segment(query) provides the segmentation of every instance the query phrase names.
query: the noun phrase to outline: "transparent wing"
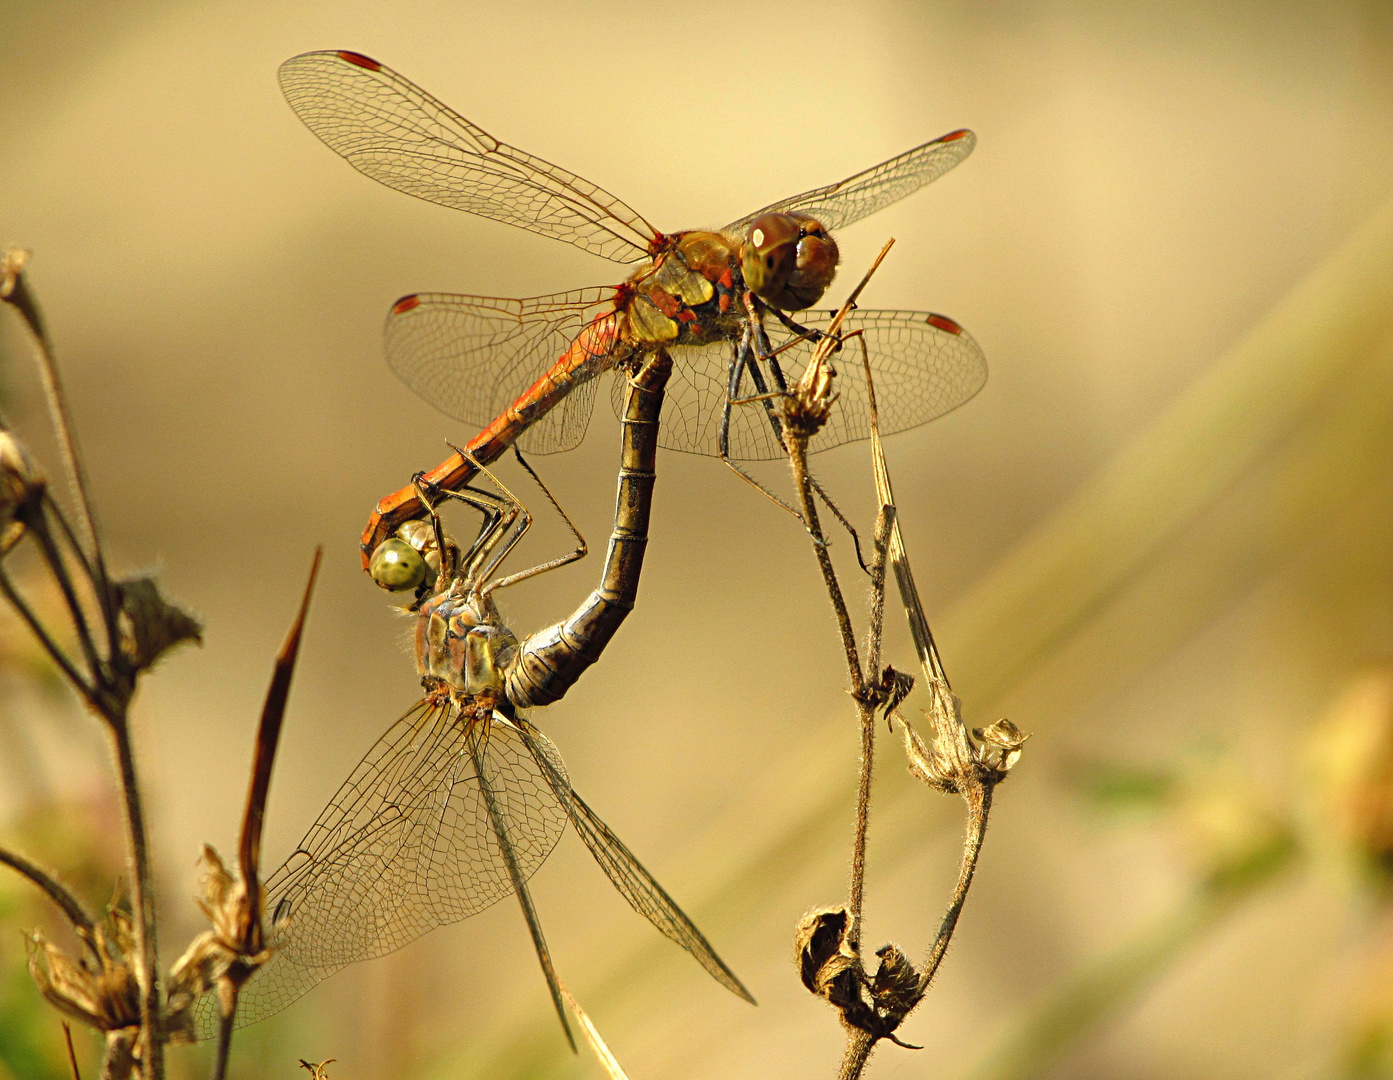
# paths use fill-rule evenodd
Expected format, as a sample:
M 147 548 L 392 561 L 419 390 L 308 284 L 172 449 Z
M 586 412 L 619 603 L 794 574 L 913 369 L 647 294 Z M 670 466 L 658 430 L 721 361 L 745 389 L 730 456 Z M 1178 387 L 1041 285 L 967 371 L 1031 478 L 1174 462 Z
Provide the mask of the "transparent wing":
M 565 775 L 558 760 L 542 770 L 520 732 L 505 722 L 467 724 L 454 706 L 421 702 L 377 741 L 321 814 L 290 859 L 266 880 L 266 908 L 275 955 L 246 985 L 239 999 L 238 1025 L 250 1024 L 278 1012 L 342 966 L 390 953 L 436 927 L 467 918 L 514 892 L 473 761 L 476 752 L 483 763 L 523 879 L 530 877 L 552 851 L 563 831 L 568 815 L 554 793 L 553 774 Z M 216 1029 L 216 1002 L 210 997 L 200 1003 L 200 1029 L 205 1035 Z
M 691 954 L 723 986 L 753 1004 L 754 999 L 689 918 L 626 846 L 570 786 L 556 748 L 542 733 L 522 720 L 518 720 L 519 727 L 539 767 L 581 838 L 618 891 L 632 906 L 666 936 Z
M 513 299 L 434 293 L 413 294 L 395 303 L 385 326 L 385 349 L 389 366 L 409 387 L 445 413 L 479 428 L 498 420 L 516 425 L 524 449 L 538 454 L 570 449 L 583 439 L 592 408 L 595 388 L 594 376 L 609 368 L 618 339 L 614 288 L 593 288 L 533 298 Z M 517 404 L 519 414 L 505 421 L 502 414 Z
M 926 423 L 965 403 L 983 387 L 988 373 L 985 358 L 976 341 L 951 318 L 921 311 L 855 310 L 843 324 L 843 333 L 861 332 L 868 352 L 876 389 L 882 434 L 890 435 Z M 660 443 L 665 448 L 714 456 L 719 454 L 718 432 L 727 390 L 727 374 L 734 348 L 728 341 L 699 347 L 669 347 L 675 364 L 668 386 Z M 838 399 L 828 423 L 811 442 L 810 451 L 816 452 L 868 437 L 868 399 L 859 343 L 853 337 L 836 357 Z M 734 405 L 730 420 L 730 457 L 739 460 L 773 460 L 785 456 L 763 402 Z M 814 349 L 808 344 L 794 347 L 776 357 L 789 386 L 799 378 Z M 799 323 L 810 329 L 826 328 L 833 314 L 829 311 L 796 312 Z M 768 328 L 775 348 L 793 339 L 793 335 L 776 322 Z M 741 383 L 740 397 L 753 397 L 760 392 L 747 372 Z M 616 408 L 622 397 L 624 382 L 617 379 L 614 389 Z M 765 389 L 778 389 L 770 379 Z
M 756 218 L 769 212 L 786 212 L 806 214 L 820 221 L 827 229 L 835 231 L 863 218 L 907 196 L 955 167 L 971 153 L 975 145 L 975 135 L 969 130 L 958 130 L 910 150 L 840 182 L 814 189 L 769 205 L 731 224 L 729 230 L 741 231 Z
M 407 194 L 563 240 L 617 262 L 631 262 L 647 256 L 660 235 L 642 217 L 616 197 L 572 173 L 497 140 L 394 71 L 359 53 L 321 50 L 294 57 L 279 67 L 280 83 L 290 106 L 312 132 L 366 176 Z

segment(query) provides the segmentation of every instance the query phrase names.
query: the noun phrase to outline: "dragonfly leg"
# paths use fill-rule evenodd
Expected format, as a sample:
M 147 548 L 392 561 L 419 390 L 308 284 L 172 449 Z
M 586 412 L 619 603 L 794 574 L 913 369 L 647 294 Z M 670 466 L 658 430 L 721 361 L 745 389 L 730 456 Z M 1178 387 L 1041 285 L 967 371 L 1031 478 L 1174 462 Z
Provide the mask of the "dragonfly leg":
M 570 552 L 525 570 L 494 581 L 484 588 L 482 593 L 486 596 L 496 590 L 579 560 L 588 554 L 588 546 L 581 532 L 518 448 L 514 445 L 513 450 L 518 463 L 527 471 L 565 523 L 577 540 L 577 547 Z
M 727 391 L 723 405 L 721 421 L 718 431 L 718 447 L 720 459 L 739 477 L 775 504 L 802 522 L 802 516 L 743 469 L 729 455 L 729 424 L 734 405 L 741 401 L 740 386 L 744 372 L 748 366 L 757 379 L 756 385 L 762 387 L 762 376 L 758 375 L 752 359 L 752 332 L 747 326 L 740 343 L 734 350 L 729 370 Z M 775 425 L 775 435 L 779 438 L 779 428 Z
M 762 320 L 751 320 L 755 330 L 755 354 L 750 361 L 752 379 L 763 399 L 776 435 L 782 443 L 781 425 L 773 408 L 774 399 L 788 393 L 787 382 L 777 355 L 764 329 Z M 810 475 L 809 479 L 814 492 L 820 498 L 851 537 L 859 567 L 869 575 L 870 570 L 863 556 L 858 532 L 836 505 L 816 478 Z M 822 332 L 806 330 L 776 310 L 776 312 L 787 327 L 802 335 L 806 335 L 810 341 L 823 337 Z M 777 392 L 767 392 L 758 364 L 761 359 L 769 366 Z
M 579 1053 L 570 1025 L 560 985 L 531 895 L 518 863 L 503 814 L 498 802 L 485 765 L 487 757 L 486 748 L 481 750 L 480 741 L 488 739 L 487 724 L 480 724 L 469 737 L 468 744 L 480 789 L 484 797 L 494 834 L 524 915 L 541 968 L 547 981 L 552 1000 L 567 1040 L 573 1053 Z

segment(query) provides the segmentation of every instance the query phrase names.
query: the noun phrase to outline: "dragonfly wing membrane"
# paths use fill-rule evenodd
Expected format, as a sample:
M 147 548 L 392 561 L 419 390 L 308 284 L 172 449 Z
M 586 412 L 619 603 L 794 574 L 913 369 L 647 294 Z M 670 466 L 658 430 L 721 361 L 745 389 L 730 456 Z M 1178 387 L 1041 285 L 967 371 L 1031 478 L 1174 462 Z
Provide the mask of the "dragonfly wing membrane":
M 528 746 L 509 724 L 466 721 L 455 705 L 426 701 L 417 705 L 375 744 L 313 825 L 293 856 L 265 882 L 274 956 L 248 983 L 240 998 L 238 1024 L 250 1024 L 279 1011 L 324 978 L 348 964 L 392 952 L 434 928 L 469 917 L 514 892 L 511 878 L 474 765 L 475 755 L 487 764 L 492 797 L 504 820 L 519 872 L 525 880 L 540 866 L 558 842 L 568 817 Z
M 363 174 L 401 192 L 558 239 L 620 263 L 645 258 L 660 235 L 636 212 L 619 199 L 575 174 L 497 140 L 395 71 L 359 54 L 339 51 L 319 51 L 299 55 L 280 65 L 280 85 L 291 107 L 310 130 Z
M 922 425 L 952 411 L 972 398 L 987 381 L 987 364 L 980 346 L 964 329 L 948 317 L 921 311 L 855 310 L 843 322 L 842 334 L 860 332 L 860 338 L 850 337 L 834 360 L 838 375 L 834 387 L 839 396 L 826 426 L 815 436 L 809 448 L 814 452 L 868 438 L 869 404 L 861 347 L 864 341 L 873 377 L 881 434 L 890 435 Z M 779 360 L 794 359 L 788 380 L 797 380 L 813 350 L 799 346 L 780 355 Z M 810 329 L 825 327 L 831 320 L 833 312 L 799 312 L 799 322 Z M 782 334 L 771 334 L 776 346 L 793 336 L 780 328 Z
M 551 373 L 560 400 L 529 427 L 521 440 L 523 448 L 535 453 L 559 452 L 580 444 L 588 424 L 595 391 L 594 377 L 609 367 L 617 340 L 613 288 L 594 288 L 526 299 L 513 299 L 438 293 L 420 293 L 399 300 L 387 318 L 384 341 L 389 366 L 412 390 L 447 414 L 479 428 L 502 416 L 521 394 Z
M 837 183 L 814 189 L 769 205 L 731 224 L 728 229 L 739 231 L 762 214 L 778 212 L 805 214 L 815 218 L 831 231 L 841 229 L 909 195 L 946 173 L 966 158 L 975 146 L 975 135 L 970 131 L 958 130 L 919 146 Z
M 715 951 L 701 932 L 627 847 L 570 786 L 556 748 L 540 731 L 528 725 L 521 730 L 541 771 L 547 778 L 557 799 L 565 808 L 575 829 L 611 882 L 630 905 L 665 935 L 692 955 L 717 981 L 737 995 L 754 1004 L 753 997 Z

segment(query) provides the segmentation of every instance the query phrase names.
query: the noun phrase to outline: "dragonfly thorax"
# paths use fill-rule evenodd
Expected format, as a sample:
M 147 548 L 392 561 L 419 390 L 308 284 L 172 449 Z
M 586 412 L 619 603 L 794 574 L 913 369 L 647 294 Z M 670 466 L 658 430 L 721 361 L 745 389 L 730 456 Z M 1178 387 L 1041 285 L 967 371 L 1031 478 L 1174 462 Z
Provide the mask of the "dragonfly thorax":
M 738 296 L 744 285 L 740 275 L 738 237 L 716 232 L 692 231 L 670 236 L 667 246 L 629 278 L 630 297 L 627 306 L 629 336 L 636 345 L 701 345 L 732 336 L 738 320 Z
M 424 680 L 454 697 L 476 698 L 481 695 L 502 697 L 507 673 L 514 664 L 518 649 L 518 639 L 503 623 L 492 601 L 454 590 L 447 590 L 423 603 L 417 618 L 415 645 L 418 668 Z

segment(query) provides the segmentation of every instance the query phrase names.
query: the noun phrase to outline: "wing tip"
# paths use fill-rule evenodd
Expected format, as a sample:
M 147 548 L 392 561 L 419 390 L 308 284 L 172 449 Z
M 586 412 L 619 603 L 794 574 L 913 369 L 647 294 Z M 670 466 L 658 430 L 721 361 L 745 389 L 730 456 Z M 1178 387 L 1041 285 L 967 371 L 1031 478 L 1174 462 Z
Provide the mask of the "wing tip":
M 927 313 L 925 319 L 927 324 L 935 328 L 960 337 L 964 332 L 964 328 L 953 320 L 946 316 L 934 313 Z
M 398 299 L 393 305 L 391 309 L 391 315 L 398 316 L 406 313 L 419 306 L 422 303 L 420 294 L 409 294 Z

